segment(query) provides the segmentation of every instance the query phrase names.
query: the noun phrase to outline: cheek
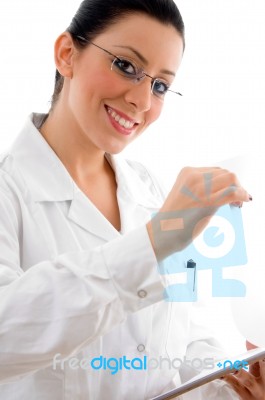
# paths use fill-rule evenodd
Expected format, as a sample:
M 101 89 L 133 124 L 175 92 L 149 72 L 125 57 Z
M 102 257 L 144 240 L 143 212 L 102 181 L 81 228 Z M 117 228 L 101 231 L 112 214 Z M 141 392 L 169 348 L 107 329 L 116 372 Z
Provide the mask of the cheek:
M 96 97 L 98 98 L 110 96 L 110 97 L 119 90 L 119 82 L 115 80 L 115 76 L 111 70 L 107 66 L 103 66 L 100 64 L 93 64 L 88 71 L 87 65 L 89 65 L 89 62 L 84 62 L 77 71 L 75 76 L 76 78 L 76 86 L 78 91 L 83 94 L 83 96 L 90 98 Z
M 93 89 L 94 94 L 98 94 L 101 97 L 112 98 L 119 95 L 124 92 L 124 88 L 125 86 L 121 79 L 114 79 L 116 78 L 112 71 L 105 71 L 101 73 L 97 72 L 91 80 L 91 85 Z

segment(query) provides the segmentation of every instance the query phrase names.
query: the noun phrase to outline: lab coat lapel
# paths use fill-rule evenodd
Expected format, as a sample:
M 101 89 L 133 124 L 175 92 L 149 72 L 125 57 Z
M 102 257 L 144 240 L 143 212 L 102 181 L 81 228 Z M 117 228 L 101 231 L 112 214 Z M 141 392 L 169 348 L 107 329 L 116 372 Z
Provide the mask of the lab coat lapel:
M 136 162 L 128 161 L 119 156 L 108 156 L 111 161 L 111 164 L 115 172 L 116 179 L 118 184 L 118 194 L 125 199 L 134 203 L 142 207 L 149 209 L 155 209 L 160 208 L 164 200 L 158 193 L 154 194 L 151 189 L 149 185 L 154 186 L 151 178 L 147 171 L 140 163 Z
M 68 214 L 68 218 L 73 222 L 92 234 L 104 239 L 104 240 L 108 241 L 120 236 L 120 234 L 113 226 L 87 197 L 77 186 L 74 193 L 74 198 L 72 201 Z
M 122 225 L 121 230 L 123 234 L 135 228 L 136 225 L 143 225 L 150 220 L 153 214 L 160 208 L 163 201 L 162 197 L 156 196 L 151 192 L 149 187 L 150 181 L 150 176 L 142 176 L 143 169 L 146 173 L 146 171 L 139 163 L 129 162 L 118 156 L 112 156 L 108 155 L 108 158 L 115 172 L 116 180 L 118 185 L 117 194 L 119 205 Z M 139 171 L 139 166 L 141 170 L 141 174 Z

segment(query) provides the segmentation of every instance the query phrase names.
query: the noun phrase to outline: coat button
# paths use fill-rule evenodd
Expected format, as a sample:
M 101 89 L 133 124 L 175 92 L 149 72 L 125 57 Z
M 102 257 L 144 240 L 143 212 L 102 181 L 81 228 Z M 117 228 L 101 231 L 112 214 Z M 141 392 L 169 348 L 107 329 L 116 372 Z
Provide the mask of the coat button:
M 147 292 L 144 290 L 139 290 L 138 292 L 138 296 L 141 298 L 145 298 L 147 296 Z
M 145 346 L 143 344 L 139 344 L 137 347 L 137 349 L 139 352 L 143 352 L 145 350 Z

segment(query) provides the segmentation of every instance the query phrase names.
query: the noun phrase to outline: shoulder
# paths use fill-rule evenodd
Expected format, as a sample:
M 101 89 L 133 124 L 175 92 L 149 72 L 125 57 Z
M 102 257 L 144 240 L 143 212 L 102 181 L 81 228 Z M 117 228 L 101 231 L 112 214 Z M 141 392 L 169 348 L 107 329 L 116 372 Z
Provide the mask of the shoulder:
M 12 182 L 12 174 L 14 170 L 14 161 L 11 154 L 9 152 L 5 152 L 5 153 L 0 154 L 0 190 L 6 190 L 7 187 L 7 183 L 10 179 Z
M 3 198 L 8 198 L 12 202 L 16 202 L 19 198 L 21 199 L 25 197 L 26 187 L 17 167 L 14 158 L 11 153 L 7 152 L 0 155 L 0 202 L 3 201 Z

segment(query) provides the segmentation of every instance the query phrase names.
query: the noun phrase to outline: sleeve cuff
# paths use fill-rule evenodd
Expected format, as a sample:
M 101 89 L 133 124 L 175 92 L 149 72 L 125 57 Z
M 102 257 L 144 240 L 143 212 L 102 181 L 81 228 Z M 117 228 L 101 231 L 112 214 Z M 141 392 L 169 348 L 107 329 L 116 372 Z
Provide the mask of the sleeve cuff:
M 102 251 L 107 268 L 126 311 L 136 311 L 160 301 L 164 299 L 164 288 L 161 277 L 158 270 L 158 263 L 153 250 L 146 227 L 142 226 L 102 247 Z

